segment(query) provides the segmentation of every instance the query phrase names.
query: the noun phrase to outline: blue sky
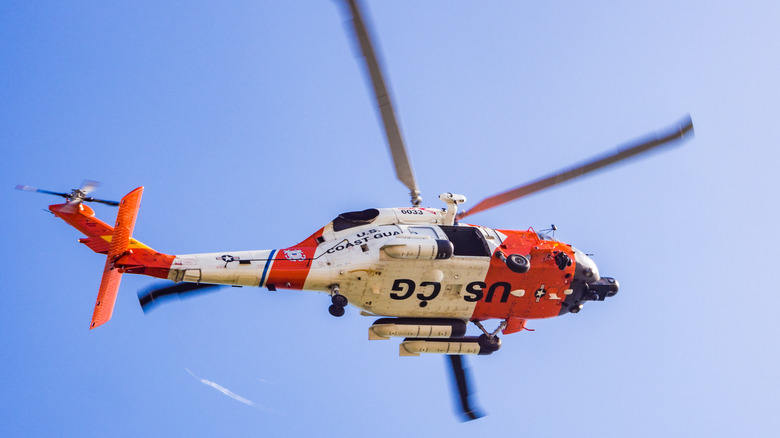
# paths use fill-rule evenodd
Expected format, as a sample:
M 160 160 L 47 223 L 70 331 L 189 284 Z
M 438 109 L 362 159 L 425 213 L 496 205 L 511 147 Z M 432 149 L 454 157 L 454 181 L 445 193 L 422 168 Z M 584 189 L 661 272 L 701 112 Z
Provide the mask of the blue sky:
M 535 331 L 506 336 L 500 353 L 470 360 L 480 403 L 489 417 L 461 424 L 454 415 L 443 357 L 398 358 L 397 342 L 367 342 L 367 328 L 373 320 L 350 308 L 341 320 L 327 314 L 328 297 L 317 293 L 234 289 L 169 304 L 143 315 L 135 294 L 151 280 L 125 275 L 112 321 L 96 331 L 87 330 L 104 260 L 76 242 L 78 233 L 41 210 L 57 199 L 12 190 L 17 183 L 64 191 L 89 178 L 103 182 L 98 197 L 117 199 L 139 185 L 146 186 L 134 237 L 161 251 L 173 254 L 286 247 L 301 240 L 345 210 L 408 205 L 406 189 L 395 179 L 373 103 L 339 4 L 332 1 L 246 2 L 4 2 L 0 6 L 0 162 L 4 296 L 0 314 L 2 388 L 0 436 L 301 436 L 521 434 L 525 436 L 777 436 L 779 399 L 775 267 L 780 103 L 779 6 L 776 2 L 598 2 L 367 2 L 366 9 L 378 38 L 401 125 L 426 205 L 438 207 L 440 192 L 463 193 L 473 202 L 671 124 L 690 112 L 697 136 L 684 146 L 469 218 L 476 224 L 511 229 L 558 227 L 557 237 L 593 254 L 601 270 L 622 282 L 618 297 L 589 305 L 579 314 L 528 323 Z M 97 205 L 98 215 L 113 223 L 114 209 Z

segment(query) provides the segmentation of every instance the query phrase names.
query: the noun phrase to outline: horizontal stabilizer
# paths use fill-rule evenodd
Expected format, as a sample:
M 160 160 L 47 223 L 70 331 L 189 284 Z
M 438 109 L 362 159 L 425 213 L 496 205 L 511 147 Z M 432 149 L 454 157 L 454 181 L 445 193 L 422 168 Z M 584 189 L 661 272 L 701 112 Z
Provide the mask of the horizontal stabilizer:
M 88 246 L 92 250 L 97 253 L 107 254 L 110 248 L 110 244 L 108 240 L 100 236 L 92 236 L 94 237 L 82 238 L 78 241 Z

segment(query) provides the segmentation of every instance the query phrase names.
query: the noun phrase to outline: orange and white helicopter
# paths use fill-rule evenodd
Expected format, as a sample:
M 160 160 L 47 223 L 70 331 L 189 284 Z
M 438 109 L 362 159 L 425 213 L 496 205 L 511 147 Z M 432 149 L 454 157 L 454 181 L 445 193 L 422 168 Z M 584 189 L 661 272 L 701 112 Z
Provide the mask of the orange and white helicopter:
M 192 293 L 208 287 L 223 285 L 318 291 L 331 295 L 330 313 L 339 318 L 350 304 L 367 316 L 380 316 L 369 328 L 369 340 L 403 337 L 399 352 L 404 357 L 436 352 L 450 357 L 464 417 L 471 420 L 480 416 L 470 403 L 461 355 L 490 354 L 500 349 L 499 331 L 506 335 L 523 330 L 527 320 L 552 317 L 579 312 L 587 301 L 602 301 L 618 293 L 618 281 L 602 275 L 593 260 L 577 248 L 531 230 L 494 229 L 462 222 L 463 218 L 556 185 L 658 148 L 681 142 L 694 132 L 690 117 L 661 132 L 633 141 L 610 152 L 546 177 L 484 199 L 466 211 L 458 212 L 458 205 L 467 201 L 464 196 L 448 193 L 439 196 L 447 208 L 420 208 L 421 198 L 374 48 L 356 0 L 348 0 L 351 21 L 362 51 L 399 180 L 411 191 L 412 207 L 370 209 L 342 214 L 297 244 L 283 249 L 216 252 L 200 254 L 172 255 L 161 253 L 132 237 L 143 188 L 134 189 L 118 203 L 89 197 L 97 184 L 89 182 L 67 194 L 20 186 L 16 188 L 66 197 L 66 203 L 51 205 L 48 210 L 87 236 L 79 241 L 107 257 L 90 328 L 98 327 L 110 320 L 123 273 L 147 275 L 176 282 L 141 291 L 138 298 L 145 311 L 167 297 Z M 97 202 L 120 206 L 114 227 L 98 219 L 84 202 Z M 480 336 L 466 336 L 466 326 L 471 321 L 483 332 Z M 496 319 L 497 325 L 491 332 L 481 323 Z

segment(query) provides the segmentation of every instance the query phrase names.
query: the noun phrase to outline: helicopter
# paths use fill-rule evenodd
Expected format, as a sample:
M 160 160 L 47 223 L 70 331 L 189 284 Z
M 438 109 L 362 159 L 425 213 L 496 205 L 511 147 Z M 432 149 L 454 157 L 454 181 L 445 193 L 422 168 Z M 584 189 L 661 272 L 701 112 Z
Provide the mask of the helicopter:
M 361 50 L 398 179 L 409 189 L 411 206 L 396 208 L 374 208 L 342 213 L 299 243 L 287 248 L 177 255 L 162 253 L 132 237 L 144 187 L 138 187 L 116 202 L 90 197 L 98 185 L 90 181 L 66 194 L 17 185 L 18 189 L 64 197 L 66 202 L 49 206 L 49 211 L 85 235 L 79 242 L 107 257 L 89 329 L 101 326 L 111 319 L 122 274 L 140 274 L 170 281 L 139 292 L 139 301 L 145 313 L 168 298 L 201 292 L 220 285 L 323 292 L 330 296 L 329 314 L 341 318 L 350 304 L 364 315 L 378 318 L 368 329 L 369 340 L 400 338 L 399 355 L 441 354 L 449 357 L 464 419 L 478 419 L 482 414 L 472 405 L 462 355 L 491 355 L 501 348 L 499 333 L 507 335 L 525 330 L 527 321 L 579 312 L 589 301 L 603 301 L 619 293 L 618 280 L 602 275 L 596 263 L 583 251 L 535 230 L 494 229 L 464 222 L 465 218 L 653 151 L 681 143 L 693 135 L 693 123 L 689 116 L 669 127 L 620 146 L 615 150 L 531 182 L 483 199 L 465 211 L 458 207 L 466 203 L 466 196 L 446 192 L 439 196 L 445 208 L 422 207 L 421 190 L 416 181 L 372 39 L 357 0 L 346 0 L 353 31 Z M 114 226 L 98 219 L 88 202 L 119 206 Z M 467 324 L 472 323 L 482 332 L 480 336 L 466 336 Z M 496 327 L 486 328 L 487 321 L 497 321 Z

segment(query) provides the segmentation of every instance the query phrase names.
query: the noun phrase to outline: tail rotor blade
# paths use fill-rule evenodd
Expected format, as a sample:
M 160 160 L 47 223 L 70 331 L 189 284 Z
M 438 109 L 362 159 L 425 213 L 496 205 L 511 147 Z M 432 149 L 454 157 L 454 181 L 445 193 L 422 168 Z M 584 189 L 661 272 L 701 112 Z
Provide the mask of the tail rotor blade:
M 184 297 L 191 296 L 197 293 L 205 292 L 208 289 L 217 289 L 222 285 L 199 283 L 180 283 L 176 284 L 164 283 L 158 283 L 138 292 L 138 298 L 143 310 L 145 313 L 161 302 L 174 297 Z
M 104 204 L 112 206 L 118 206 L 119 202 L 109 200 L 105 200 L 89 197 L 88 197 L 83 200 L 86 202 L 95 202 Z
M 94 191 L 98 188 L 100 184 L 97 181 L 85 180 L 82 183 L 82 184 L 78 190 L 79 190 L 85 195 L 86 195 Z
M 459 355 L 448 355 L 451 367 L 454 386 L 458 394 L 458 400 L 460 405 L 460 409 L 459 413 L 462 417 L 462 421 L 471 421 L 485 416 L 479 409 L 472 405 L 473 397 L 469 390 L 469 383 L 468 368 L 464 366 L 463 361 L 466 359 Z
M 95 181 L 85 180 L 82 184 L 79 189 L 74 189 L 72 192 L 68 193 L 55 192 L 24 185 L 18 185 L 15 187 L 17 190 L 47 194 L 59 196 L 67 199 L 70 204 L 69 210 L 74 211 L 81 202 L 95 202 L 113 206 L 119 206 L 120 202 L 109 200 L 99 199 L 87 196 L 90 193 L 94 191 L 99 187 L 99 183 Z
M 17 190 L 41 193 L 54 195 L 63 197 L 68 198 L 71 194 L 50 191 L 44 190 L 29 186 L 23 185 L 18 185 L 14 188 Z

